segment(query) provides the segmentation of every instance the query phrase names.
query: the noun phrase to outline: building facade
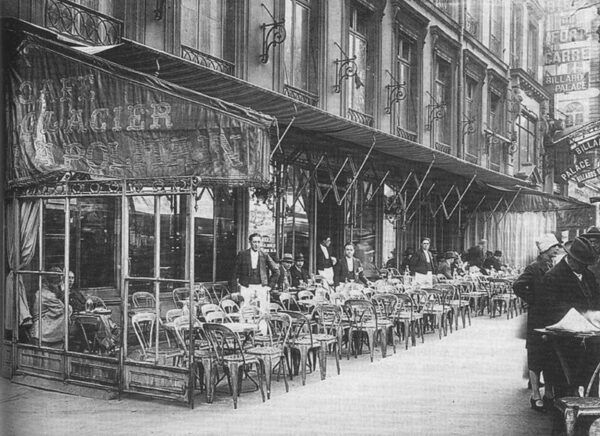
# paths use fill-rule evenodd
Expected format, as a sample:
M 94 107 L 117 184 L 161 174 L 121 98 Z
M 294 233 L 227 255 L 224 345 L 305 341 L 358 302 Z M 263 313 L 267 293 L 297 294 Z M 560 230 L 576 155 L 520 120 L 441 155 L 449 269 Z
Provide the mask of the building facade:
M 136 292 L 153 294 L 157 316 L 165 316 L 175 289 L 203 283 L 208 289 L 230 279 L 234 253 L 246 247 L 248 234 L 261 232 L 265 248 L 278 258 L 285 252 L 303 253 L 313 273 L 319 240 L 329 235 L 339 256 L 345 243 L 351 241 L 372 276 L 396 252 L 417 247 L 422 237 L 431 237 L 434 249 L 462 251 L 484 236 L 514 265 L 523 265 L 534 257 L 536 233 L 564 230 L 561 225 L 577 218 L 576 232 L 592 223 L 589 207 L 556 191 L 548 151 L 553 97 L 543 85 L 545 9 L 539 1 L 356 0 L 336 1 L 296 0 L 178 0 L 97 1 L 14 0 L 3 3 L 4 26 L 12 43 L 10 86 L 2 93 L 11 110 L 3 125 L 3 150 L 9 163 L 1 200 L 7 205 L 4 259 L 10 270 L 2 306 L 7 316 L 3 360 L 13 372 L 41 373 L 56 378 L 89 381 L 90 372 L 99 386 L 193 401 L 189 388 L 191 369 L 167 369 L 155 362 L 142 374 L 125 346 L 114 356 L 100 356 L 92 365 L 69 346 L 66 351 L 47 350 L 41 343 L 24 346 L 19 332 L 39 286 L 55 265 L 75 272 L 75 287 L 102 298 L 110 307 L 113 321 L 123 327 L 122 343 L 127 343 L 133 328 L 128 317 Z M 147 388 L 167 372 L 174 382 L 163 390 Z M 24 244 L 22 234 L 38 242 Z M 29 61 L 42 68 L 32 72 Z

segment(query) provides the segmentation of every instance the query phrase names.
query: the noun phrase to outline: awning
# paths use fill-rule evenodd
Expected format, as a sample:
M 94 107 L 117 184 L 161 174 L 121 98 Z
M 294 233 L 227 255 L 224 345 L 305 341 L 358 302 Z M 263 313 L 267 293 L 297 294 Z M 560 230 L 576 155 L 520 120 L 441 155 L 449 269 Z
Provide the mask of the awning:
M 261 186 L 269 183 L 270 127 L 276 122 L 273 118 L 236 104 L 228 103 L 143 73 L 137 72 L 49 39 L 35 28 L 13 19 L 4 19 L 3 24 L 3 45 L 5 64 L 5 88 L 7 107 L 7 129 L 9 141 L 6 178 L 10 186 L 21 186 L 38 182 L 50 174 L 61 172 L 85 173 L 95 178 L 144 178 L 198 176 L 203 184 Z
M 351 143 L 368 150 L 375 139 L 375 150 L 402 160 L 416 162 L 427 165 L 434 160 L 434 167 L 469 180 L 475 173 L 480 181 L 507 187 L 513 187 L 517 185 L 533 186 L 528 182 L 472 164 L 456 157 L 335 115 L 315 107 L 229 75 L 129 40 L 124 39 L 123 43 L 97 52 L 97 56 L 107 59 L 135 70 L 154 75 L 170 82 L 228 101 L 249 107 L 276 117 L 279 123 L 286 125 L 293 119 L 293 127 Z

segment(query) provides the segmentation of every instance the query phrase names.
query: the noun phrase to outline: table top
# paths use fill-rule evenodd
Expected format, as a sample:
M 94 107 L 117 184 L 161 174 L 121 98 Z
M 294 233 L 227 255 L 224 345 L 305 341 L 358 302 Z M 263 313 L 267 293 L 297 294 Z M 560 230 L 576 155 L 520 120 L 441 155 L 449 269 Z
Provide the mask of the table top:
M 238 333 L 245 333 L 254 332 L 258 330 L 258 326 L 255 324 L 250 323 L 246 323 L 228 322 L 229 323 L 225 323 L 221 324 L 232 330 L 233 332 Z

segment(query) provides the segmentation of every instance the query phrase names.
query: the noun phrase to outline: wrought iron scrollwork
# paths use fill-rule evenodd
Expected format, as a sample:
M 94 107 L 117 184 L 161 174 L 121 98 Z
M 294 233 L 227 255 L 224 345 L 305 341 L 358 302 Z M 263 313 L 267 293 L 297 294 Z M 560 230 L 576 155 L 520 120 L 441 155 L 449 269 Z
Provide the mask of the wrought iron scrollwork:
M 357 77 L 357 87 L 363 86 L 361 82 L 357 75 L 358 69 L 356 62 L 356 56 L 348 57 L 341 47 L 337 42 L 333 42 L 339 49 L 342 55 L 342 59 L 337 58 L 334 62 L 336 66 L 336 82 L 333 88 L 335 93 L 340 93 L 342 81 L 348 79 L 352 77 Z
M 60 34 L 91 45 L 113 45 L 120 42 L 122 34 L 122 22 L 110 16 L 103 14 L 91 9 L 66 0 L 47 0 L 45 13 L 46 23 L 46 27 Z
M 468 135 L 475 133 L 476 129 L 476 123 L 477 119 L 475 117 L 471 117 L 466 114 L 464 114 L 464 118 L 462 122 L 462 131 L 463 139 Z
M 387 94 L 387 104 L 384 110 L 386 114 L 390 114 L 391 112 L 392 105 L 397 102 L 404 100 L 407 96 L 407 86 L 406 82 L 400 83 L 387 69 L 386 71 L 391 79 L 391 83 L 385 86 Z
M 259 58 L 261 63 L 267 63 L 269 59 L 269 49 L 284 42 L 286 38 L 285 21 L 284 19 L 280 20 L 276 20 L 264 3 L 260 5 L 265 9 L 272 19 L 272 23 L 264 23 L 259 27 L 263 30 L 262 52 Z
M 431 102 L 427 107 L 428 111 L 427 112 L 428 117 L 425 127 L 426 130 L 431 130 L 435 121 L 439 119 L 445 118 L 447 111 L 447 105 L 442 102 L 437 102 L 435 98 L 428 91 L 427 93 L 430 97 Z

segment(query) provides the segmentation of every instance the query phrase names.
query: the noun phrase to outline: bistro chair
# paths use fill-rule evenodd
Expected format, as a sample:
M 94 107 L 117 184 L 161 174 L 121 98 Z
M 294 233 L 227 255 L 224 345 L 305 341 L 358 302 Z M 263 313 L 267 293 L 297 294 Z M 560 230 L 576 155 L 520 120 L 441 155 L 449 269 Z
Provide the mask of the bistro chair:
M 386 358 L 387 342 L 387 331 L 390 325 L 386 322 L 379 322 L 375 308 L 371 302 L 363 299 L 349 299 L 344 304 L 344 310 L 349 321 L 350 327 L 348 333 L 348 352 L 347 357 L 349 360 L 351 347 L 353 348 L 355 357 L 361 352 L 364 337 L 366 336 L 370 352 L 370 356 L 371 362 L 373 362 L 375 343 L 378 334 L 382 335 L 381 342 L 382 357 Z
M 71 350 L 79 352 L 96 353 L 99 349 L 99 344 L 97 336 L 100 321 L 97 315 L 82 313 L 79 313 L 72 315 L 71 320 L 73 321 L 74 333 L 73 337 L 70 341 L 70 346 Z
M 495 317 L 497 309 L 500 317 L 504 311 L 506 311 L 507 320 L 508 319 L 512 318 L 516 313 L 518 309 L 517 306 L 517 296 L 513 293 L 511 282 L 505 279 L 489 279 L 491 286 L 490 309 L 491 307 L 490 316 Z
M 422 343 L 424 343 L 423 320 L 423 313 L 420 312 L 411 295 L 407 294 L 396 294 L 397 301 L 395 318 L 396 320 L 396 332 L 401 341 L 404 337 L 405 345 L 405 349 L 408 349 L 409 337 L 411 338 L 412 347 L 416 345 L 416 337 L 417 333 L 421 337 Z
M 227 298 L 220 301 L 220 306 L 222 311 L 226 313 L 230 319 L 235 322 L 239 322 L 241 317 L 240 308 L 238 304 L 234 301 Z
M 323 381 L 326 377 L 327 353 L 330 346 L 335 356 L 338 376 L 340 373 L 340 367 L 341 347 L 344 331 L 344 327 L 342 324 L 343 311 L 340 307 L 332 304 L 322 303 L 316 306 L 313 313 L 316 323 L 316 334 L 313 334 L 313 339 L 319 342 L 321 347 L 319 355 L 321 368 L 321 377 Z
M 201 313 L 203 318 L 206 318 L 206 314 L 217 311 L 221 311 L 221 307 L 219 305 L 211 303 L 209 303 L 201 306 Z
M 144 291 L 138 291 L 133 293 L 131 297 L 132 304 L 134 308 L 139 309 L 147 308 L 148 309 L 156 309 L 156 302 L 155 297 L 152 293 Z
M 275 313 L 285 309 L 280 305 L 281 304 L 275 302 L 271 302 L 270 304 L 269 302 L 269 309 L 270 313 Z
M 188 314 L 174 319 L 173 326 L 178 345 L 183 353 L 183 366 L 187 366 L 191 360 L 190 355 L 190 343 L 193 344 L 192 351 L 194 355 L 194 371 L 200 390 L 206 388 L 206 398 L 208 403 L 213 402 L 213 393 L 210 381 L 217 372 L 215 356 L 212 353 L 208 340 L 200 322 L 195 318 L 192 332 L 190 335 L 190 320 Z
M 266 332 L 261 335 L 260 341 L 254 341 L 258 345 L 245 350 L 247 355 L 256 356 L 261 364 L 266 383 L 267 399 L 270 399 L 271 387 L 271 378 L 272 372 L 275 367 L 279 367 L 278 378 L 282 368 L 286 392 L 289 392 L 289 387 L 286 375 L 286 369 L 289 371 L 286 355 L 292 322 L 290 316 L 284 313 L 272 313 L 263 315 L 258 325 Z
M 315 305 L 314 294 L 310 291 L 306 290 L 298 291 L 298 294 L 296 302 L 300 309 L 302 313 L 309 314 L 313 310 Z
M 244 304 L 240 309 L 240 322 L 246 323 L 255 324 L 260 320 L 261 314 L 260 309 L 256 305 L 250 304 Z
M 136 313 L 132 317 L 132 324 L 134 332 L 140 346 L 142 359 L 148 361 L 152 361 L 156 363 L 162 364 L 171 358 L 174 366 L 181 363 L 183 354 L 179 348 L 161 347 L 159 343 L 157 351 L 155 341 L 154 329 L 156 325 L 156 315 L 151 312 Z
M 283 308 L 288 311 L 299 310 L 298 304 L 297 304 L 295 299 L 294 298 L 291 293 L 286 292 L 282 292 L 279 296 L 279 300 Z
M 555 400 L 554 405 L 560 412 L 564 418 L 567 436 L 572 436 L 576 434 L 575 432 L 578 419 L 582 417 L 600 417 L 600 390 L 595 396 L 591 397 L 589 396 L 595 381 L 599 384 L 600 389 L 600 381 L 598 379 L 600 371 L 600 363 L 598 363 L 591 377 L 584 393 L 584 397 L 562 397 Z M 589 434 L 598 434 L 590 432 Z
M 392 344 L 394 355 L 396 352 L 396 347 L 394 339 L 394 333 L 396 325 L 396 307 L 398 304 L 398 299 L 395 295 L 387 293 L 389 294 L 377 294 L 373 296 L 371 300 L 376 310 L 379 323 L 383 329 L 387 327 L 388 331 L 386 334 L 388 341 Z
M 289 349 L 298 355 L 298 359 L 290 352 L 292 362 L 292 366 L 296 375 L 300 372 L 302 379 L 302 385 L 306 384 L 306 369 L 308 364 L 312 372 L 316 365 L 316 354 L 320 349 L 320 343 L 314 340 L 311 326 L 308 318 L 300 312 L 290 311 L 281 312 L 289 315 L 292 321 L 292 325 L 289 340 Z M 309 356 L 312 352 L 313 356 L 313 361 L 311 364 Z
M 241 390 L 242 379 L 244 375 L 249 376 L 249 372 L 253 367 L 258 375 L 258 381 L 257 386 L 260 390 L 264 403 L 265 397 L 262 382 L 262 371 L 261 364 L 257 356 L 248 355 L 242 347 L 237 334 L 227 327 L 221 324 L 213 323 L 204 323 L 203 328 L 209 342 L 211 348 L 211 352 L 215 359 L 217 367 L 223 368 L 224 376 L 220 378 L 213 376 L 209 377 L 211 386 L 210 388 L 213 393 L 216 386 L 226 375 L 233 399 L 234 409 L 237 409 L 238 397 Z

